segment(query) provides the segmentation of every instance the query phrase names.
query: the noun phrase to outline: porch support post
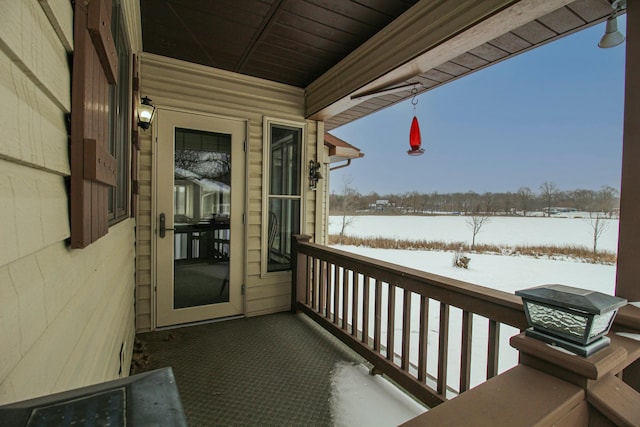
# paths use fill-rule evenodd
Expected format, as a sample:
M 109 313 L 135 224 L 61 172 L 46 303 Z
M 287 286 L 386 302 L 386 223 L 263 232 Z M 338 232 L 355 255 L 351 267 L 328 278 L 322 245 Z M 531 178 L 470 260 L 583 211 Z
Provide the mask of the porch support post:
M 626 55 L 624 121 L 622 168 L 622 177 L 620 199 L 619 239 L 618 248 L 616 295 L 626 298 L 631 302 L 640 302 L 640 264 L 637 259 L 640 252 L 640 166 L 640 89 L 640 1 L 632 0 L 627 2 Z M 623 376 L 625 382 L 640 391 L 640 360 L 625 370 Z
M 311 236 L 305 235 L 294 235 L 292 238 L 292 270 L 291 307 L 291 311 L 295 313 L 299 311 L 297 307 L 298 300 L 307 300 L 306 295 L 308 275 L 307 276 L 308 266 L 308 259 L 306 255 L 299 252 L 299 243 L 311 241 Z
M 640 264 L 637 260 L 640 253 L 640 166 L 640 95 L 640 1 L 627 1 L 627 10 L 625 91 L 622 175 L 620 205 L 619 238 L 616 295 L 626 298 L 630 301 L 640 301 Z

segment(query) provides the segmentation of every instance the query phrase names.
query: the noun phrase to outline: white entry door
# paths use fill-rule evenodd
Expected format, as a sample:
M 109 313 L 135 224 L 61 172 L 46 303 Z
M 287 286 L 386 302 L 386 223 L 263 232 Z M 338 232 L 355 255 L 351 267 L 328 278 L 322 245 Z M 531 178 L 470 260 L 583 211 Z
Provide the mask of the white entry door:
M 245 166 L 244 145 L 246 129 L 246 122 L 190 113 L 159 109 L 157 113 L 156 170 L 155 243 L 157 295 L 156 325 L 160 327 L 236 315 L 243 312 L 242 288 L 243 275 L 244 231 L 243 220 L 245 185 Z

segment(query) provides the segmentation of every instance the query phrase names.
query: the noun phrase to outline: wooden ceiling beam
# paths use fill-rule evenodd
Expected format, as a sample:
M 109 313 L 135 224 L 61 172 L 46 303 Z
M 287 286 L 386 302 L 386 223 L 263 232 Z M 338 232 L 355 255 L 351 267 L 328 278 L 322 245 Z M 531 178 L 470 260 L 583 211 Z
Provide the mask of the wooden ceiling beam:
M 461 55 L 470 50 L 571 3 L 574 0 L 462 0 L 454 2 L 443 0 L 422 0 L 309 85 L 305 90 L 307 119 L 326 120 L 359 104 L 363 100 L 356 97 L 360 93 L 373 92 L 395 86 Z

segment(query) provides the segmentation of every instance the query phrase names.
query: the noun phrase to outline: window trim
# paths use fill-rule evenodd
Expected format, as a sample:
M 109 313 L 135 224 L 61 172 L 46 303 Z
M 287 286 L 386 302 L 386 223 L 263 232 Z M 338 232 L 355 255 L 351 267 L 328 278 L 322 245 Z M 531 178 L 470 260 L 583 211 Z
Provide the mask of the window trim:
M 299 183 L 300 187 L 299 191 L 299 195 L 283 195 L 279 198 L 300 200 L 300 233 L 304 234 L 306 226 L 306 181 L 304 165 L 304 160 L 307 156 L 307 123 L 303 121 L 296 121 L 263 116 L 263 163 L 262 190 L 261 259 L 261 278 L 282 276 L 287 277 L 291 275 L 291 269 L 279 271 L 268 271 L 268 244 L 269 204 L 271 197 L 270 190 L 271 172 L 271 127 L 274 125 L 299 128 L 301 132 L 300 163 L 299 168 L 300 178 Z
M 112 6 L 112 25 L 119 34 L 112 34 L 118 58 L 123 57 L 127 58 L 125 64 L 118 63 L 117 85 L 110 86 L 109 93 L 110 102 L 114 91 L 118 99 L 113 105 L 109 104 L 109 114 L 112 115 L 112 108 L 116 110 L 115 122 L 111 122 L 114 117 L 110 117 L 109 142 L 110 153 L 117 161 L 117 184 L 109 189 L 108 210 L 108 226 L 111 227 L 130 217 L 131 209 L 131 197 L 132 185 L 131 181 L 132 155 L 131 142 L 132 124 L 131 117 L 133 113 L 131 109 L 133 93 L 132 86 L 133 59 L 131 49 L 131 45 L 120 0 L 114 0 Z M 118 51 L 119 43 L 122 43 L 123 52 Z M 127 90 L 125 96 L 120 100 L 123 90 Z M 122 141 L 117 140 L 122 137 Z M 122 207 L 118 204 L 122 202 Z M 124 113 L 121 108 L 125 109 Z

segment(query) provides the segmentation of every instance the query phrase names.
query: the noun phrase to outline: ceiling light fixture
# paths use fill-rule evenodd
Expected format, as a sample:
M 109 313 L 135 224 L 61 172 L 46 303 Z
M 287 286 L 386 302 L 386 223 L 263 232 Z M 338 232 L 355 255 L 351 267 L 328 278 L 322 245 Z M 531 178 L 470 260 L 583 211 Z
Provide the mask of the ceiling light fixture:
M 609 48 L 617 46 L 624 42 L 625 38 L 623 34 L 618 30 L 617 17 L 622 10 L 626 8 L 626 0 L 615 0 L 612 4 L 613 11 L 607 20 L 606 23 L 605 33 L 598 44 L 599 48 Z

